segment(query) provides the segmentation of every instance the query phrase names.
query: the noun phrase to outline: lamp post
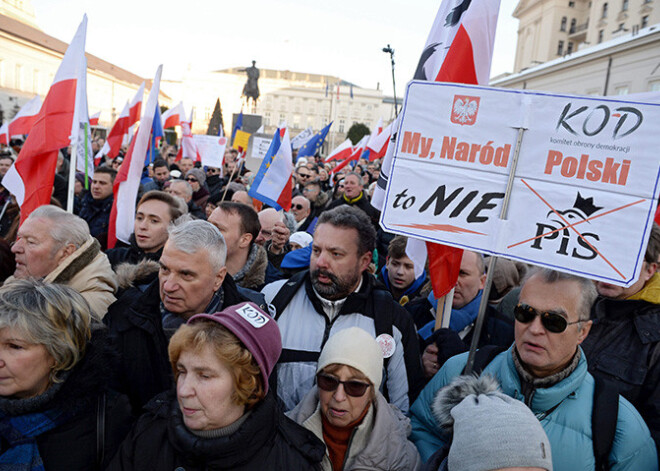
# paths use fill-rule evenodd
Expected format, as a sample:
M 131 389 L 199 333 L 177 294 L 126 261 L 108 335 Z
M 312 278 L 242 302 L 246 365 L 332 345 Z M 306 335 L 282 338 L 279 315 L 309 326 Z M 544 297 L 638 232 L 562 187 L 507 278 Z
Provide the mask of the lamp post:
M 398 116 L 398 108 L 396 92 L 395 79 L 395 69 L 394 54 L 394 50 L 389 43 L 386 47 L 381 50 L 386 53 L 390 54 L 391 62 L 392 73 L 393 87 L 394 100 L 395 112 L 395 117 Z

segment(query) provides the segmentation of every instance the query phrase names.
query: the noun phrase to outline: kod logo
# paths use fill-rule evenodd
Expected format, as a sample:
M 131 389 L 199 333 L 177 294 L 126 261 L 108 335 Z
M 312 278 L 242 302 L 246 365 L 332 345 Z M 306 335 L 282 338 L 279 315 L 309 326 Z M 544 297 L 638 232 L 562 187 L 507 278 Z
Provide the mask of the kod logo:
M 455 95 L 450 118 L 451 122 L 462 125 L 471 125 L 475 124 L 478 112 L 480 97 L 457 95 Z
M 609 134 L 611 128 L 611 138 L 618 139 L 629 135 L 638 129 L 643 121 L 643 115 L 641 111 L 633 107 L 627 106 L 618 107 L 612 110 L 606 105 L 602 104 L 594 107 L 582 106 L 575 108 L 572 103 L 568 103 L 562 111 L 556 125 L 556 130 L 562 128 L 572 134 L 577 136 L 579 132 L 588 137 L 595 136 L 606 130 Z

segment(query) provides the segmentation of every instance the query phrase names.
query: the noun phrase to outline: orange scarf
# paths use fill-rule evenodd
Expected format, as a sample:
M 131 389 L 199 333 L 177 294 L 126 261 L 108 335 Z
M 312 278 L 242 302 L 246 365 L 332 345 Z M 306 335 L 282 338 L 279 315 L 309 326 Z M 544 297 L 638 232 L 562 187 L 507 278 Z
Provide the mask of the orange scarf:
M 338 427 L 331 424 L 321 412 L 323 435 L 323 439 L 326 445 L 333 471 L 340 471 L 342 470 L 350 439 L 354 429 L 360 424 L 366 415 L 369 409 L 369 403 L 358 419 L 344 427 Z

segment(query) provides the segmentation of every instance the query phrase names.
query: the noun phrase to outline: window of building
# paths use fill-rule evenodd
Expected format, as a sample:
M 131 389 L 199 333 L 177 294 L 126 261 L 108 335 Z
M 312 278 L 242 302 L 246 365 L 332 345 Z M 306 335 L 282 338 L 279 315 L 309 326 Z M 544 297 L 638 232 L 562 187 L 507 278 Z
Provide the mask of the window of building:
M 567 17 L 562 17 L 560 27 L 560 31 L 562 31 L 562 32 L 566 31 L 567 19 Z
M 627 11 L 629 6 L 629 0 L 622 0 L 622 11 Z
M 299 129 L 300 128 L 301 116 L 297 114 L 293 116 L 293 123 L 292 127 L 295 129 Z
M 4 60 L 0 60 L 0 87 L 2 87 L 6 86 L 5 69 L 5 62 Z
M 271 116 L 270 112 L 266 112 L 264 115 L 264 125 L 266 126 L 270 126 L 271 120 Z
M 557 55 L 563 55 L 564 47 L 564 41 L 560 40 L 559 42 L 558 40 Z
M 574 17 L 571 21 L 569 31 L 570 35 L 571 34 L 575 33 L 576 29 L 576 20 Z
M 623 86 L 619 86 L 615 87 L 615 95 L 625 95 L 629 94 L 629 86 L 627 85 L 621 85 Z
M 649 19 L 648 15 L 646 15 L 641 18 L 641 27 L 643 28 L 647 26 L 648 26 L 648 19 Z
M 277 125 L 279 126 L 281 124 L 286 121 L 286 117 L 284 113 L 279 113 L 278 117 L 278 121 Z
M 602 43 L 604 34 L 604 30 L 600 29 L 598 33 L 598 43 Z
M 345 129 L 345 122 L 342 118 L 339 122 L 338 132 L 340 133 L 344 133 L 345 132 L 344 127 Z
M 608 4 L 607 2 L 603 4 L 602 9 L 602 13 L 601 17 L 603 18 L 607 18 L 608 8 Z
M 19 90 L 23 90 L 23 66 L 19 64 L 17 64 L 15 70 L 15 88 Z
M 660 91 L 660 80 L 654 80 L 649 83 L 648 90 L 649 91 L 655 92 Z
M 567 50 L 567 54 L 571 54 L 573 51 L 574 43 L 572 42 L 568 42 Z
M 575 3 L 574 1 L 570 1 L 569 0 L 568 5 L 570 8 L 574 8 L 575 7 Z

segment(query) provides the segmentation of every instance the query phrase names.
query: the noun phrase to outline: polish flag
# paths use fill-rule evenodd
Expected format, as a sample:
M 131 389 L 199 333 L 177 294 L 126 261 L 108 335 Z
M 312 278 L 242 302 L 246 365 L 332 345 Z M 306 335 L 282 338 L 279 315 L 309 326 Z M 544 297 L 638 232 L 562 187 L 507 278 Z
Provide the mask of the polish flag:
M 0 144 L 7 146 L 8 146 L 9 142 L 8 131 L 8 123 L 3 123 L 0 127 Z
M 143 81 L 141 85 L 136 93 L 129 106 L 129 127 L 134 125 L 140 119 L 141 107 L 145 88 L 145 84 Z
M 130 145 L 127 155 L 115 179 L 113 187 L 114 197 L 110 218 L 108 237 L 108 248 L 114 248 L 118 239 L 129 244 L 129 238 L 134 228 L 134 221 L 137 195 L 149 143 L 151 130 L 157 106 L 162 66 L 161 64 L 157 70 L 147 101 L 145 111 L 136 134 Z
M 161 117 L 162 126 L 164 129 L 181 125 L 181 122 L 186 120 L 183 104 L 181 101 L 179 104 L 163 113 Z
M 250 196 L 263 202 L 278 210 L 289 211 L 291 207 L 292 191 L 292 174 L 294 169 L 292 159 L 290 139 L 287 128 L 278 128 L 251 187 L 249 191 Z
M 352 142 L 348 139 L 347 139 L 331 152 L 329 156 L 325 159 L 325 163 L 329 162 L 333 160 L 343 160 L 347 158 L 352 154 L 353 150 Z
M 100 111 L 90 116 L 89 122 L 90 126 L 98 126 L 100 117 L 101 111 Z
M 14 195 L 21 208 L 21 224 L 33 210 L 42 205 L 50 203 L 59 149 L 66 147 L 79 135 L 80 125 L 77 99 L 87 91 L 81 90 L 86 72 L 85 43 L 87 20 L 86 14 L 64 56 L 39 113 L 18 157 L 3 179 L 3 185 Z
M 26 103 L 22 107 L 9 124 L 8 132 L 9 136 L 22 135 L 29 134 L 39 114 L 42 104 L 41 98 L 38 95 Z
M 175 161 L 179 161 L 184 157 L 188 157 L 201 162 L 201 156 L 198 150 L 191 130 L 193 117 L 193 111 L 192 108 L 188 119 L 180 122 L 182 133 L 182 135 L 180 144 Z M 185 115 L 182 108 L 182 112 L 181 116 L 185 118 Z
M 347 160 L 359 160 L 359 159 L 367 148 L 367 145 L 371 135 L 366 135 L 354 146 L 353 151 Z
M 370 162 L 384 157 L 388 148 L 391 137 L 394 121 L 383 130 L 381 126 L 381 131 L 376 135 L 372 134 L 366 147 L 370 150 Z
M 119 154 L 124 138 L 128 131 L 130 118 L 129 113 L 129 103 L 126 102 L 125 106 L 108 134 L 104 146 L 99 151 L 95 157 L 95 166 L 100 163 L 101 156 L 106 155 L 113 159 Z

